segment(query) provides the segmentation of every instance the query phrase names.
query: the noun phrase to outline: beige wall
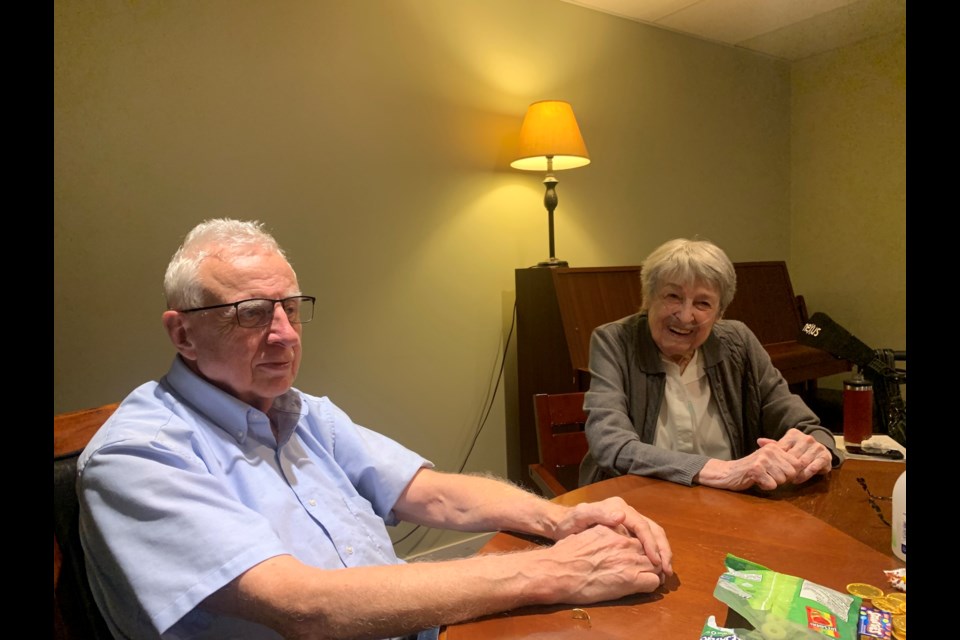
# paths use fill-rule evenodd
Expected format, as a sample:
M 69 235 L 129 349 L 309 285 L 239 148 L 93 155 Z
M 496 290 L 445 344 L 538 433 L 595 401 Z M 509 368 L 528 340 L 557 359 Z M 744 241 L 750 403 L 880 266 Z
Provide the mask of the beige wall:
M 794 63 L 792 70 L 791 176 L 790 269 L 795 289 L 805 295 L 809 312 L 823 311 L 872 348 L 906 349 L 906 45 L 905 30 L 866 40 L 861 43 Z M 822 381 L 823 385 L 839 388 L 843 375 Z
M 226 216 L 262 219 L 287 249 L 305 291 L 321 301 L 315 321 L 305 329 L 305 352 L 298 387 L 333 399 L 357 421 L 396 438 L 453 472 L 463 463 L 492 390 L 512 305 L 514 271 L 548 257 L 542 175 L 509 169 L 511 147 L 528 103 L 545 97 L 571 100 L 593 160 L 591 166 L 558 174 L 557 255 L 575 266 L 635 264 L 666 238 L 699 234 L 721 244 L 734 260 L 788 259 L 813 304 L 860 307 L 820 289 L 803 253 L 819 242 L 791 223 L 791 180 L 804 179 L 797 216 L 834 197 L 833 189 L 813 195 L 817 174 L 790 172 L 799 120 L 791 120 L 791 67 L 783 62 L 666 32 L 555 0 L 350 0 L 160 2 L 55 4 L 54 189 L 54 412 L 116 401 L 141 382 L 162 376 L 174 354 L 160 325 L 162 270 L 185 232 L 202 218 Z M 503 393 L 500 388 L 465 470 L 507 474 Z M 862 101 L 859 86 L 824 86 L 852 113 Z M 417 531 L 398 550 L 433 547 L 442 537 Z M 902 287 L 880 280 L 875 301 L 903 295 Z M 853 273 L 841 251 L 829 274 Z M 829 85 L 829 69 L 810 70 L 811 82 Z M 902 231 L 903 220 L 884 216 L 882 223 Z M 825 138 L 807 142 L 818 157 Z M 813 119 L 817 94 L 804 111 Z M 861 162 L 861 153 L 836 159 Z

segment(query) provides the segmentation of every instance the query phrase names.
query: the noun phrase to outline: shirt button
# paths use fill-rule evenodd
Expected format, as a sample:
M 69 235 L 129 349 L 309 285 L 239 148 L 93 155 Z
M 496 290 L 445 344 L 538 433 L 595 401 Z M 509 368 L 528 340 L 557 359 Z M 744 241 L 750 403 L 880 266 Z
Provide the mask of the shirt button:
M 352 546 L 347 546 L 345 550 L 347 554 L 348 555 L 352 555 L 354 551 Z
M 242 431 L 238 431 L 237 433 L 236 431 L 236 437 L 238 440 L 243 438 L 243 433 Z
M 310 499 L 308 502 L 309 505 L 313 507 L 314 507 L 318 504 L 317 503 L 315 499 Z

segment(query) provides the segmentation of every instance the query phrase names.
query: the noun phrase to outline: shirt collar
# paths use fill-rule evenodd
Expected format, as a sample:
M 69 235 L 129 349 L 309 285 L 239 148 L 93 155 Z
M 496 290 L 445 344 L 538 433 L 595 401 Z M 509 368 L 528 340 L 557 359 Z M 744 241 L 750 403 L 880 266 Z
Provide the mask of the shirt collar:
M 664 368 L 668 373 L 672 372 L 677 378 L 684 382 L 699 379 L 703 374 L 703 369 L 701 363 L 701 349 L 698 348 L 687 363 L 683 372 L 681 374 L 679 365 L 664 354 L 660 353 L 661 362 Z
M 269 429 L 269 420 L 273 418 L 278 428 L 277 445 L 285 443 L 292 434 L 305 408 L 298 392 L 292 388 L 275 400 L 271 408 L 266 414 L 215 386 L 192 371 L 178 354 L 163 381 L 169 387 L 193 410 L 204 415 L 207 419 L 239 442 L 243 442 L 251 429 Z

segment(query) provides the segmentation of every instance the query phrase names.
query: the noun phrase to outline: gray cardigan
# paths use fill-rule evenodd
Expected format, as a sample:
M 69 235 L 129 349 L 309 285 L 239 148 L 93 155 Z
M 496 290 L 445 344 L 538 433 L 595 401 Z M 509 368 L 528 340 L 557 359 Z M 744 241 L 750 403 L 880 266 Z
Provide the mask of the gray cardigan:
M 650 476 L 689 485 L 710 458 L 702 455 L 668 450 L 653 445 L 656 426 L 665 387 L 665 373 L 658 349 L 651 336 L 646 314 L 636 314 L 596 327 L 591 337 L 590 354 L 591 383 L 583 404 L 589 416 L 585 428 L 590 450 L 581 465 L 579 482 L 581 486 L 609 477 L 630 474 Z M 752 331 L 739 320 L 719 320 L 700 350 L 712 396 L 716 401 L 722 423 L 731 443 L 733 459 L 739 459 L 757 450 L 757 437 L 780 439 L 792 426 L 812 436 L 831 450 L 834 468 L 843 462 L 843 454 L 837 450 L 832 432 L 820 425 L 819 419 L 789 387 Z

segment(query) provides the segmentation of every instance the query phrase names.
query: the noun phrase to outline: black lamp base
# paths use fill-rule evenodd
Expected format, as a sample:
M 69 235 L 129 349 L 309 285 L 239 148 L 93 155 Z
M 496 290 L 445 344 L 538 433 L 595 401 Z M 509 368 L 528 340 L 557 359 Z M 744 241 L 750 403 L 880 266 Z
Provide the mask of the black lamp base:
M 537 267 L 568 267 L 568 262 L 555 259 L 554 224 L 554 211 L 557 205 L 558 200 L 555 188 L 558 181 L 552 173 L 552 156 L 547 156 L 548 162 L 548 171 L 544 180 L 545 188 L 544 204 L 548 214 L 549 250 L 550 259 L 547 261 L 538 262 Z
M 557 258 L 552 258 L 548 261 L 544 261 L 540 262 L 535 266 L 540 267 L 565 267 L 569 266 L 567 261 L 558 260 Z

